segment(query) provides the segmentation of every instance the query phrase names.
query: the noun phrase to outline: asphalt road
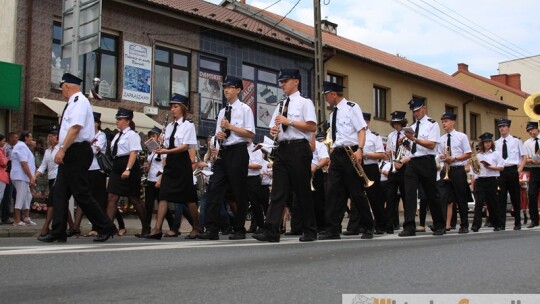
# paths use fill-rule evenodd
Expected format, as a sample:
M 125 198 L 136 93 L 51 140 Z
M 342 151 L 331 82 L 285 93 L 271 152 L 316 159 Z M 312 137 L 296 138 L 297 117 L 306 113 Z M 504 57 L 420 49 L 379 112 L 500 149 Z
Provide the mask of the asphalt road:
M 311 243 L 300 243 L 296 238 L 284 237 L 281 243 L 260 243 L 254 240 L 229 241 L 224 237 L 219 241 L 189 241 L 178 239 L 157 241 L 143 240 L 132 237 L 115 238 L 103 244 L 93 244 L 89 238 L 70 239 L 64 244 L 41 244 L 33 238 L 0 238 L 0 297 L 3 303 L 325 303 L 341 303 L 341 294 L 346 293 L 374 294 L 393 293 L 539 293 L 540 264 L 538 260 L 540 227 L 531 230 L 492 232 L 490 228 L 466 235 L 459 235 L 453 232 L 441 237 L 434 237 L 427 233 L 413 238 L 402 239 L 394 235 L 387 235 L 370 240 L 361 240 L 357 237 L 348 237 L 338 241 L 319 241 Z

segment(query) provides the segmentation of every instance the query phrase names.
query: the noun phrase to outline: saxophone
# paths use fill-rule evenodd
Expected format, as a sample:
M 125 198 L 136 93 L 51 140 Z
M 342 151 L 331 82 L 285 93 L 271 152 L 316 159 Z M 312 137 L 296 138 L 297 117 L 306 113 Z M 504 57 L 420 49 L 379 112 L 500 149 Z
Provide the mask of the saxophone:
M 471 145 L 472 155 L 469 161 L 471 166 L 471 168 L 475 174 L 479 174 L 481 169 L 479 159 L 478 161 L 477 153 L 475 147 L 474 142 L 471 142 L 470 145 Z

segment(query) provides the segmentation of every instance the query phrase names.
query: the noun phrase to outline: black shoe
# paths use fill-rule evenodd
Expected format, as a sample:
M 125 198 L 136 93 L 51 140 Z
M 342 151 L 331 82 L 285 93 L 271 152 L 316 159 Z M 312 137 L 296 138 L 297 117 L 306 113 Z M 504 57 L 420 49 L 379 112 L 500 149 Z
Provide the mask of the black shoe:
M 479 228 L 475 226 L 472 226 L 471 229 L 473 232 L 478 232 L 479 230 Z
M 494 227 L 493 231 L 501 231 L 501 228 L 499 227 Z
M 397 235 L 400 237 L 409 237 L 417 235 L 415 231 L 408 230 L 404 230 L 402 231 Z
M 521 225 L 515 225 L 513 229 L 514 230 L 521 230 Z
M 98 236 L 92 240 L 94 241 L 92 242 L 104 242 L 108 240 L 109 238 L 113 238 L 116 233 L 117 233 L 117 229 L 115 228 L 110 230 L 109 231 L 102 234 L 98 234 Z
M 485 222 L 484 227 L 493 227 L 492 223 L 490 221 L 486 221 L 486 224 Z
M 42 242 L 55 242 L 64 243 L 67 241 L 67 237 L 57 237 L 50 235 L 52 234 L 46 234 L 48 235 L 38 237 L 37 239 Z
M 317 240 L 317 237 L 312 235 L 304 235 L 306 234 L 302 235 L 299 239 L 300 242 L 312 242 Z
M 342 233 L 344 234 L 342 235 L 348 236 L 357 235 L 361 234 L 357 231 L 346 231 Z
M 266 242 L 279 242 L 280 240 L 280 235 L 278 234 L 272 234 L 266 231 L 262 232 L 264 233 L 253 234 L 252 237 L 257 240 L 259 241 Z
M 228 236 L 229 240 L 237 240 L 246 239 L 246 233 L 244 232 L 235 232 L 231 234 L 230 233 L 229 238 Z
M 146 234 L 144 237 L 144 238 L 149 239 L 161 240 L 161 239 L 163 235 L 163 234 L 160 230 L 160 232 L 153 234 Z
M 331 233 L 327 232 L 328 233 L 324 234 L 318 236 L 318 240 L 337 240 L 341 238 L 339 234 L 335 233 Z M 349 235 L 353 235 L 354 234 L 347 234 Z M 355 235 L 359 235 L 357 234 L 359 233 L 355 234 Z
M 394 229 L 387 229 L 385 232 L 388 234 L 394 234 Z
M 304 234 L 300 231 L 291 231 L 289 232 L 285 232 L 284 235 L 289 236 L 298 236 Z
M 380 235 L 384 234 L 384 230 L 380 229 L 375 229 L 375 232 L 374 230 L 373 234 Z
M 197 237 L 200 239 L 211 240 L 219 240 L 219 234 L 220 233 L 207 231 L 203 233 L 199 233 Z
M 439 229 L 441 230 L 437 230 L 433 231 L 432 235 L 437 236 L 441 236 L 445 234 L 447 232 L 443 229 Z
M 224 235 L 228 235 L 232 232 L 232 228 L 228 227 L 229 228 L 225 228 L 221 229 L 221 234 Z
M 367 231 L 363 233 L 362 234 L 361 239 L 373 239 L 373 233 L 368 231 Z
M 500 229 L 501 231 L 505 231 L 506 230 L 504 226 L 503 228 L 501 225 Z
M 428 228 L 433 232 L 436 230 L 434 226 L 433 225 L 429 225 Z
M 79 229 L 71 228 L 66 231 L 66 235 L 67 237 L 71 237 L 76 235 L 77 237 L 80 236 L 81 232 L 81 230 Z
M 531 222 L 526 228 L 530 229 L 535 227 L 539 225 L 537 224 L 539 223 Z
M 461 227 L 458 232 L 460 234 L 464 234 L 469 233 L 469 229 L 466 227 Z

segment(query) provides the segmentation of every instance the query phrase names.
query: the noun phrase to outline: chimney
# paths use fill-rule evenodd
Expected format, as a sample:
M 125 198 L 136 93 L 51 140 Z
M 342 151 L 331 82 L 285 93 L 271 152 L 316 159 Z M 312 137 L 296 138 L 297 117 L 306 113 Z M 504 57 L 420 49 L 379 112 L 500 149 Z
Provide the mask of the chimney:
M 503 84 L 511 87 L 521 91 L 521 85 L 520 74 L 515 73 L 517 74 L 505 74 L 493 75 L 491 76 L 491 80 L 496 81 Z
M 463 72 L 468 72 L 468 65 L 464 63 L 458 63 L 458 71 Z
M 321 21 L 321 30 L 332 34 L 337 35 L 337 29 L 338 25 L 335 23 L 333 23 L 325 19 Z

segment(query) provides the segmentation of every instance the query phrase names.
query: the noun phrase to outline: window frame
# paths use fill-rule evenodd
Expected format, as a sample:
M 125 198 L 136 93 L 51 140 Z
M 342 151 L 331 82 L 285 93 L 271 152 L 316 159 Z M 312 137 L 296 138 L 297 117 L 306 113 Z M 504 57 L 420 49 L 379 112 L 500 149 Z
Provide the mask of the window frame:
M 167 99 L 167 103 L 164 105 L 160 103 L 156 100 L 156 92 L 157 88 L 154 84 L 153 101 L 152 100 L 153 105 L 163 109 L 169 108 L 169 101 L 173 93 L 179 93 L 177 92 L 172 92 L 173 88 L 173 74 L 174 70 L 178 70 L 182 71 L 187 72 L 187 84 L 185 85 L 186 93 L 186 97 L 190 98 L 190 91 L 191 83 L 190 85 L 191 71 L 191 54 L 190 52 L 177 49 L 166 46 L 160 45 L 156 45 L 154 51 L 154 73 L 158 72 L 157 71 L 157 66 L 169 68 L 169 79 Z M 175 64 L 174 59 L 175 55 L 181 55 L 186 57 L 186 66 Z M 160 61 L 158 60 L 156 55 L 157 51 L 163 51 L 168 53 L 168 62 Z
M 373 95 L 374 109 L 373 118 L 375 119 L 386 120 L 387 118 L 388 93 L 388 89 L 381 86 L 374 85 L 373 88 Z M 381 101 L 379 97 L 380 97 L 383 96 L 384 100 L 381 108 Z M 384 93 L 383 95 L 377 93 L 381 91 Z

